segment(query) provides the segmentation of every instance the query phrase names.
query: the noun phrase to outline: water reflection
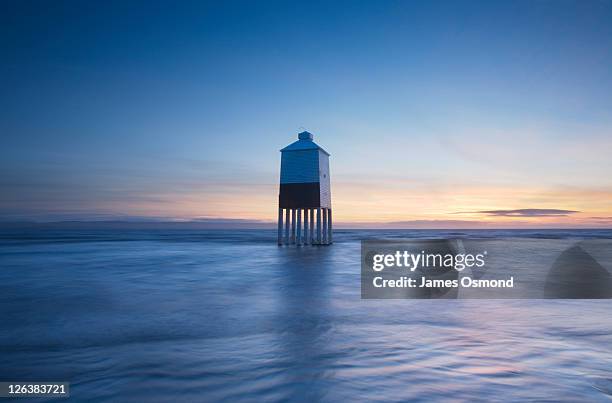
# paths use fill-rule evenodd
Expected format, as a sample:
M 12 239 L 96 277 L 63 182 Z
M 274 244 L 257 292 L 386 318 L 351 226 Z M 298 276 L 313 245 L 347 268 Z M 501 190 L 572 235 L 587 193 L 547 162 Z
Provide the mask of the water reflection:
M 334 355 L 328 348 L 333 330 L 329 301 L 330 291 L 329 275 L 334 249 L 328 247 L 278 248 L 278 258 L 279 266 L 283 272 L 278 281 L 277 298 L 279 313 L 276 319 L 279 342 L 279 355 L 288 364 L 284 382 L 291 392 L 288 398 L 295 400 L 309 400 L 316 401 L 326 397 L 329 379 L 333 379 Z

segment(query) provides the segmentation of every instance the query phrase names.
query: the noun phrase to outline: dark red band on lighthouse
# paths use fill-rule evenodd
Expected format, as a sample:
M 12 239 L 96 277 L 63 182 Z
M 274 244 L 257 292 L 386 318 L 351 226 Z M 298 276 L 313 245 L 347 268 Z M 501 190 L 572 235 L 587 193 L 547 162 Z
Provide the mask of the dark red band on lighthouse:
M 298 183 L 280 184 L 279 203 L 279 208 L 316 208 L 320 207 L 320 182 L 314 182 L 312 183 Z

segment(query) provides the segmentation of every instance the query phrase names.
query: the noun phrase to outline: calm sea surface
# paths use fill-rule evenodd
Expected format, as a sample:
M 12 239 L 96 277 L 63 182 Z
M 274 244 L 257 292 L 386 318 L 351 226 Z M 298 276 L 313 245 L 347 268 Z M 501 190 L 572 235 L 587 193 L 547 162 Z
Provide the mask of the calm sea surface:
M 0 381 L 70 381 L 72 400 L 152 402 L 189 401 L 395 401 L 469 400 L 474 401 L 612 401 L 612 304 L 610 300 L 360 300 L 360 240 L 370 238 L 503 237 L 537 239 L 612 238 L 612 231 L 336 231 L 333 247 L 276 247 L 274 231 L 131 231 L 31 230 L 0 232 Z

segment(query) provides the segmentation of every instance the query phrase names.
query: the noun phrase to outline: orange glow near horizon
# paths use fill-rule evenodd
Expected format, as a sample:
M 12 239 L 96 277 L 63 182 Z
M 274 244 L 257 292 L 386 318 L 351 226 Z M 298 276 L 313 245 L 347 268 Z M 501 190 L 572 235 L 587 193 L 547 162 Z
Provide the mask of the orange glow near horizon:
M 338 182 L 333 184 L 332 194 L 335 225 L 385 226 L 430 228 L 490 227 L 612 227 L 612 207 L 605 200 L 612 200 L 612 189 L 542 189 L 534 187 L 493 186 L 475 185 L 420 186 L 411 184 L 385 182 L 360 184 Z M 277 215 L 277 185 L 260 185 L 201 192 L 196 191 L 180 195 L 155 195 L 156 202 L 140 203 L 131 205 L 105 206 L 129 214 L 152 217 L 169 217 L 180 220 L 189 220 L 201 218 L 239 219 L 275 222 Z M 503 216 L 485 213 L 481 211 L 522 209 L 526 206 L 542 209 L 561 209 L 575 211 L 566 215 L 540 216 Z

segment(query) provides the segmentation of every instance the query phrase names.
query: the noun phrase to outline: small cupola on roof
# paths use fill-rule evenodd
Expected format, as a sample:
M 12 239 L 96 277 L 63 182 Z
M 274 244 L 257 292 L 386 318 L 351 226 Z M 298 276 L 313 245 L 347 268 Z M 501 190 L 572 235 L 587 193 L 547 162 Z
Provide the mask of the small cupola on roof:
M 279 244 L 302 244 L 331 244 L 331 196 L 329 166 L 329 153 L 313 141 L 314 135 L 306 130 L 298 134 L 299 139 L 281 150 L 281 162 L 279 204 Z M 283 238 L 283 209 L 285 214 L 285 235 Z M 302 212 L 304 217 L 304 233 L 302 238 Z M 316 213 L 317 228 L 313 227 Z M 289 233 L 289 225 L 291 219 L 291 233 Z M 297 221 L 297 232 L 295 227 Z M 309 226 L 311 230 L 308 235 Z
M 308 140 L 312 141 L 313 139 L 313 134 L 307 131 L 304 131 L 298 134 L 298 139 L 301 140 Z
M 328 156 L 331 155 L 326 152 L 323 148 L 316 144 L 313 140 L 314 137 L 312 133 L 305 131 L 298 134 L 298 140 L 284 148 L 279 151 L 284 152 L 288 151 L 309 150 L 320 150 Z

